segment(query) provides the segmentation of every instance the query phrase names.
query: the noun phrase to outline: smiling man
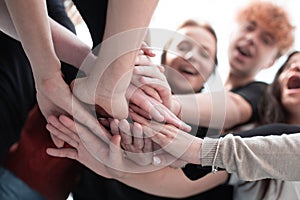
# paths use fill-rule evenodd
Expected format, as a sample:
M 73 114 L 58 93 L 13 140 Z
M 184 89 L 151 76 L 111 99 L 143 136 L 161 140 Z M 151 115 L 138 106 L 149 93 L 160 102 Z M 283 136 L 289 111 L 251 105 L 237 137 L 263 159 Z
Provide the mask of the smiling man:
M 266 83 L 254 81 L 256 76 L 262 69 L 270 68 L 275 61 L 289 50 L 294 42 L 294 36 L 293 32 L 294 28 L 291 24 L 287 11 L 283 8 L 271 2 L 254 1 L 248 4 L 237 13 L 236 18 L 237 25 L 231 36 L 228 51 L 228 57 L 230 69 L 225 84 L 225 99 L 218 99 L 217 103 L 221 105 L 222 101 L 224 101 L 225 110 L 220 107 L 215 107 L 211 94 L 196 94 L 197 102 L 199 106 L 198 109 L 195 109 L 195 104 L 189 103 L 192 95 L 178 95 L 184 112 L 189 114 L 183 119 L 188 122 L 193 122 L 191 113 L 198 111 L 200 116 L 199 121 L 199 125 L 214 128 L 222 128 L 226 130 L 232 129 L 239 125 L 248 124 L 257 121 L 257 103 L 264 92 L 267 85 Z M 224 124 L 212 124 L 210 119 L 215 119 L 216 122 L 224 121 Z

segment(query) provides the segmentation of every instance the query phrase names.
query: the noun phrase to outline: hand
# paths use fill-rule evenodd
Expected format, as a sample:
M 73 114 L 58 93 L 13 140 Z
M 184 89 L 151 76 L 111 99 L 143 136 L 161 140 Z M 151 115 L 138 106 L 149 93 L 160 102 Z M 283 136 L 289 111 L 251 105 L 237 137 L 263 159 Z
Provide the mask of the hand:
M 68 85 L 64 81 L 60 72 L 54 73 L 48 76 L 47 79 L 39 79 L 37 82 L 37 100 L 41 111 L 46 119 L 51 115 L 57 116 L 61 114 L 67 114 L 72 115 L 75 119 L 89 127 L 92 131 L 99 132 L 101 131 L 99 124 L 95 117 L 90 114 L 87 108 L 84 107 L 72 94 Z M 57 138 L 52 134 L 51 135 L 53 140 L 57 147 L 63 147 L 63 142 Z M 108 141 L 105 135 L 101 135 L 101 137 L 104 141 Z
M 107 178 L 118 177 L 122 177 L 124 174 L 121 172 L 107 167 L 103 161 L 104 160 L 110 160 L 110 156 L 114 155 L 115 157 L 122 156 L 122 152 L 117 148 L 118 144 L 120 141 L 120 137 L 116 136 L 112 137 L 109 145 L 103 142 L 93 134 L 89 132 L 89 130 L 82 126 L 78 124 L 76 124 L 71 120 L 62 116 L 60 118 L 68 127 L 64 126 L 57 118 L 52 116 L 50 121 L 53 123 L 47 125 L 47 129 L 53 133 L 57 137 L 69 144 L 72 148 L 62 148 L 58 149 L 54 148 L 49 148 L 46 150 L 49 155 L 57 157 L 64 157 L 76 160 L 83 164 L 98 174 Z M 76 133 L 78 131 L 83 134 L 88 134 L 89 137 L 87 138 L 86 143 L 88 140 L 97 141 L 97 145 L 93 148 L 97 148 L 97 152 L 101 153 L 103 160 L 100 161 L 93 156 L 87 149 L 85 145 Z M 119 159 L 115 159 L 111 161 L 116 161 Z
M 136 66 L 133 71 L 132 83 L 137 87 L 142 89 L 145 93 L 159 101 L 169 108 L 171 108 L 172 104 L 171 97 L 171 90 L 166 78 L 164 74 L 164 67 L 159 65 L 154 65 L 149 57 L 149 56 L 155 56 L 149 49 L 147 45 L 143 43 L 142 47 L 136 59 L 135 64 Z
M 158 93 L 160 98 L 158 99 L 153 95 L 152 94 L 152 93 L 156 94 L 150 90 L 152 92 L 151 93 L 144 89 L 145 92 L 150 96 L 151 96 L 157 100 L 162 102 L 167 108 L 171 109 L 172 107 L 172 102 L 171 95 L 172 97 L 171 89 L 166 78 L 166 77 L 163 72 L 164 72 L 164 68 L 161 66 L 136 66 L 133 71 L 133 75 L 131 83 L 133 83 L 137 88 L 148 86 L 148 88 L 152 88 Z
M 121 92 L 120 93 L 116 92 L 109 91 L 109 89 L 106 90 L 106 88 L 99 85 L 97 85 L 97 87 L 92 86 L 96 83 L 91 83 L 94 81 L 91 81 L 89 77 L 85 77 L 83 78 L 79 78 L 75 80 L 74 85 L 73 92 L 76 97 L 81 101 L 87 104 L 92 105 L 96 107 L 101 107 L 108 115 L 118 119 L 123 119 L 127 117 L 128 113 L 128 105 L 127 101 L 125 97 L 125 93 Z
M 50 148 L 46 150 L 49 155 L 61 157 L 66 157 L 77 160 L 91 169 L 100 175 L 116 177 L 124 176 L 127 172 L 135 173 L 142 172 L 147 172 L 158 169 L 160 167 L 146 166 L 142 167 L 138 165 L 123 157 L 124 151 L 120 147 L 121 138 L 119 134 L 113 135 L 110 139 L 109 146 L 96 136 L 100 134 L 95 134 L 81 124 L 75 122 L 66 116 L 63 115 L 59 117 L 59 121 L 55 116 L 51 116 L 49 120 L 50 124 L 47 125 L 47 129 L 55 134 L 57 137 L 71 145 L 74 149 L 67 148 L 55 149 Z M 105 133 L 111 135 L 108 131 L 104 129 Z
M 143 125 L 143 130 L 145 135 L 150 138 L 164 150 L 176 158 L 181 158 L 180 159 L 189 163 L 200 164 L 200 155 L 202 140 L 187 133 L 170 124 L 162 124 L 154 121 L 150 121 L 133 112 L 130 114 L 133 120 L 137 121 Z
M 112 122 L 111 127 L 112 133 L 117 132 L 121 137 L 121 145 L 125 151 L 126 158 L 127 158 L 142 166 L 148 165 L 152 163 L 153 152 L 152 151 L 152 142 L 150 138 L 144 138 L 143 136 L 143 132 L 142 127 L 141 125 L 137 123 L 133 123 L 133 125 L 130 125 L 127 120 L 121 120 L 119 123 L 114 125 L 115 121 Z M 112 128 L 115 127 L 117 128 Z
M 108 115 L 118 119 L 122 119 L 127 118 L 128 114 L 128 105 L 126 97 L 126 90 L 129 84 L 131 77 L 132 71 L 129 66 L 124 66 L 124 62 L 125 63 L 129 62 L 127 55 L 121 56 L 117 59 L 113 59 L 109 55 L 106 59 L 102 60 L 99 57 L 89 54 L 85 60 L 80 68 L 86 72 L 88 76 L 83 78 L 79 78 L 75 80 L 73 91 L 74 95 L 81 101 L 87 104 L 96 106 L 100 106 Z M 142 45 L 141 50 L 145 55 L 141 55 L 137 57 L 141 58 L 139 62 L 146 63 L 151 62 L 147 56 L 155 56 L 150 50 L 147 50 L 147 45 Z
M 129 105 L 130 109 L 129 115 L 133 118 L 130 113 L 135 113 L 145 118 L 149 119 L 153 119 L 159 122 L 160 122 L 164 121 L 165 123 L 172 124 L 182 130 L 189 132 L 191 131 L 191 127 L 182 121 L 166 107 L 152 98 L 142 93 L 137 89 L 132 98 L 131 101 L 132 104 Z M 140 123 L 137 119 L 132 119 L 134 120 Z M 163 118 L 163 120 L 160 119 Z

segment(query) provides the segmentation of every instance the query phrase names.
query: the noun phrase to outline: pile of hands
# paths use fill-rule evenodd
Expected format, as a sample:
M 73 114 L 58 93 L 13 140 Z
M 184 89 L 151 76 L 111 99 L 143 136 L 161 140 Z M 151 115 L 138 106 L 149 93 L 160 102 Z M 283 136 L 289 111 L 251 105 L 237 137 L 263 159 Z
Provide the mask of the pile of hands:
M 177 168 L 185 166 L 188 162 L 193 163 L 199 163 L 199 154 L 193 155 L 189 152 L 197 152 L 200 147 L 193 136 L 188 133 L 192 128 L 180 119 L 181 109 L 180 102 L 172 95 L 170 87 L 164 74 L 164 67 L 155 65 L 151 61 L 150 57 L 155 56 L 147 46 L 143 45 L 136 59 L 131 82 L 126 92 L 126 97 L 128 104 L 128 118 L 124 119 L 117 119 L 109 114 L 99 105 L 96 106 L 97 118 L 99 125 L 99 130 L 92 130 L 85 124 L 80 123 L 69 116 L 63 114 L 59 116 L 51 115 L 47 118 L 48 121 L 47 128 L 54 138 L 58 139 L 68 144 L 58 148 L 48 148 L 47 153 L 52 156 L 61 157 L 65 157 L 77 160 L 99 174 L 109 178 L 118 178 L 123 177 L 131 173 L 140 173 L 152 171 L 164 167 L 169 166 Z

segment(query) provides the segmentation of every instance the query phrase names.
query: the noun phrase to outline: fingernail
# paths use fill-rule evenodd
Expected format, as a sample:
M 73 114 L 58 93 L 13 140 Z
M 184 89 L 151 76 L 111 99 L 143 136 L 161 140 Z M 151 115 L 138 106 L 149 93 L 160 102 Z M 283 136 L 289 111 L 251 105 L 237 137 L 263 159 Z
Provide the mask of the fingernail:
M 159 165 L 161 163 L 161 159 L 159 157 L 155 156 L 153 158 L 153 165 Z

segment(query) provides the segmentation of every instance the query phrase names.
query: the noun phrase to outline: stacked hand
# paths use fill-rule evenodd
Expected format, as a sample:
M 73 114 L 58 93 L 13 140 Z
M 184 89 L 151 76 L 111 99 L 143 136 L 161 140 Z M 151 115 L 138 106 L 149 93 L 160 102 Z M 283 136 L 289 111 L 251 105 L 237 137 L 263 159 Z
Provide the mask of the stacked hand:
M 129 103 L 130 116 L 135 123 L 130 124 L 126 119 L 120 120 L 103 118 L 100 120 L 101 124 L 97 124 L 98 128 L 91 128 L 87 126 L 87 123 L 79 121 L 76 123 L 67 117 L 62 115 L 59 119 L 53 116 L 48 118 L 48 130 L 58 138 L 70 144 L 74 148 L 62 149 L 49 149 L 48 153 L 55 156 L 66 157 L 78 160 L 89 167 L 93 170 L 102 174 L 107 175 L 108 171 L 115 176 L 120 176 L 120 171 L 139 171 L 152 170 L 151 163 L 157 164 L 166 164 L 178 167 L 186 164 L 186 161 L 199 162 L 192 158 L 187 154 L 182 153 L 190 147 L 191 139 L 185 131 L 190 131 L 190 127 L 180 120 L 172 111 L 175 104 L 172 98 L 170 88 L 164 75 L 164 68 L 160 66 L 154 66 L 150 59 L 145 53 L 150 54 L 144 46 L 136 60 L 136 66 L 133 72 L 132 80 L 126 92 L 126 99 Z M 111 101 L 105 100 L 106 104 L 101 104 L 101 110 L 110 114 L 105 105 L 113 106 Z M 184 139 L 179 149 L 171 143 L 173 143 L 177 145 L 182 138 Z M 163 162 L 158 163 L 158 159 Z M 117 170 L 111 170 L 117 167 Z M 191 148 L 195 149 L 195 145 Z M 127 159 L 124 159 L 124 154 Z M 144 168 L 139 167 L 144 165 Z

